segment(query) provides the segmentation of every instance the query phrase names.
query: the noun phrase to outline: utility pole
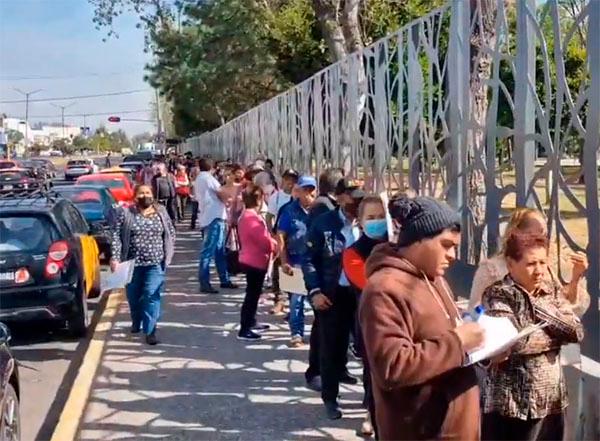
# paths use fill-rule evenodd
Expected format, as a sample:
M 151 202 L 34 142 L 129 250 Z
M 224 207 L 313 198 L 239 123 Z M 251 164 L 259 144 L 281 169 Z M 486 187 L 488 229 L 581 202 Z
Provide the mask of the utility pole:
M 26 105 L 25 114 L 25 145 L 27 148 L 28 144 L 28 130 L 29 126 L 28 121 L 29 96 L 39 92 L 43 90 L 44 89 L 39 89 L 27 92 L 25 92 L 17 88 L 14 88 L 14 90 L 25 96 Z
M 162 129 L 161 116 L 160 107 L 159 94 L 157 89 L 155 89 L 156 108 L 157 126 L 157 136 L 160 143 L 161 150 L 163 150 L 162 133 Z M 162 153 L 167 153 L 163 151 Z
M 66 139 L 65 134 L 65 124 L 64 119 L 65 109 L 70 107 L 76 104 L 76 102 L 73 102 L 68 105 L 60 105 L 53 103 L 50 104 L 53 106 L 61 109 L 62 127 L 62 136 L 63 140 Z

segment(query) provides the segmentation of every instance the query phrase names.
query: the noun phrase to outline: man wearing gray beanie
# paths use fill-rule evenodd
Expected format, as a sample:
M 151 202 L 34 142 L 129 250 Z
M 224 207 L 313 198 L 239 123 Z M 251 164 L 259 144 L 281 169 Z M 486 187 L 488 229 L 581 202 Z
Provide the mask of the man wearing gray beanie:
M 460 216 L 443 202 L 428 197 L 402 198 L 390 200 L 389 209 L 392 218 L 399 226 L 398 243 L 378 246 L 366 263 L 368 281 L 361 297 L 359 317 L 372 377 L 378 438 L 382 440 L 410 440 L 435 439 L 479 440 L 479 391 L 474 367 L 463 367 L 468 353 L 479 347 L 484 341 L 483 329 L 476 323 L 463 324 L 450 289 L 443 276 L 447 268 L 456 259 L 456 249 L 460 242 Z

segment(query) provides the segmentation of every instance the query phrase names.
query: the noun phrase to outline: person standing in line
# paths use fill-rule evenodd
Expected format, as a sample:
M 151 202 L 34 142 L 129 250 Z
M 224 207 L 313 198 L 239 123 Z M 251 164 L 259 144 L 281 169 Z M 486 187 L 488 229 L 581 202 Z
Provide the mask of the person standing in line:
M 310 208 L 308 222 L 309 226 L 319 216 L 330 211 L 335 210 L 338 206 L 335 194 L 335 189 L 337 184 L 344 176 L 344 171 L 339 168 L 329 168 L 319 175 L 318 186 L 318 195 Z M 317 392 L 321 392 L 320 356 L 319 325 L 318 315 L 315 310 L 315 313 L 310 335 L 309 366 L 305 373 L 305 377 L 308 388 Z
M 190 194 L 190 181 L 185 167 L 182 163 L 177 166 L 177 171 L 175 176 L 175 180 L 177 203 L 177 216 L 178 222 L 183 222 L 185 217 L 185 212 L 187 207 Z
M 174 253 L 175 241 L 175 230 L 168 214 L 163 206 L 157 204 L 154 199 L 151 188 L 145 185 L 138 185 L 134 191 L 136 206 L 119 210 L 112 234 L 111 248 L 112 256 L 110 263 L 111 271 L 115 271 L 118 263 L 134 259 L 135 261 L 132 279 L 126 288 L 132 323 L 131 333 L 135 334 L 143 330 L 148 345 L 156 345 L 158 341 L 156 334 L 157 325 L 160 315 L 160 303 L 165 281 L 165 269 L 171 262 Z
M 238 222 L 238 230 L 240 245 L 239 263 L 244 267 L 246 275 L 246 292 L 241 311 L 240 328 L 237 339 L 252 341 L 258 340 L 262 337 L 254 331 L 268 329 L 268 325 L 256 326 L 256 312 L 270 260 L 276 251 L 277 243 L 270 233 L 264 220 L 257 211 L 264 197 L 262 189 L 258 186 L 252 185 L 242 195 L 245 208 Z
M 363 198 L 358 211 L 358 220 L 361 230 L 361 235 L 357 241 L 343 252 L 343 270 L 351 285 L 358 303 L 362 292 L 367 283 L 366 270 L 366 262 L 376 245 L 388 242 L 388 226 L 384 204 L 380 196 L 373 195 Z M 367 415 L 361 427 L 361 433 L 365 436 L 372 436 L 377 429 L 373 418 L 374 412 L 374 404 L 371 386 L 371 377 L 368 363 L 364 348 L 364 342 L 358 319 L 355 323 L 356 329 L 356 338 L 355 347 L 363 363 L 363 379 L 364 393 L 363 404 L 367 410 Z
M 319 177 L 318 188 L 319 193 L 310 211 L 310 219 L 313 220 L 319 216 L 338 207 L 338 203 L 335 193 L 337 183 L 344 178 L 344 171 L 340 168 L 329 168 L 322 173 Z
M 317 181 L 311 176 L 302 176 L 298 181 L 298 198 L 282 209 L 277 226 L 280 259 L 282 272 L 292 277 L 296 271 L 301 271 L 303 257 L 307 250 L 306 243 L 306 237 L 308 225 L 308 212 L 315 198 Z M 289 292 L 290 302 L 290 310 L 289 323 L 291 335 L 290 346 L 295 348 L 300 347 L 304 344 L 304 306 L 306 294 Z
M 175 208 L 176 204 L 176 187 L 175 180 L 172 174 L 169 173 L 165 164 L 160 162 L 157 167 L 158 173 L 152 178 L 152 188 L 155 200 L 165 207 L 173 223 L 177 217 Z
M 203 157 L 199 164 L 200 172 L 194 184 L 195 199 L 202 202 L 199 219 L 199 225 L 203 232 L 204 239 L 202 249 L 200 253 L 199 272 L 200 289 L 202 293 L 215 294 L 219 292 L 210 285 L 210 262 L 214 257 L 222 289 L 234 289 L 238 287 L 230 281 L 225 254 L 226 228 L 227 215 L 226 206 L 231 202 L 227 194 L 213 175 L 214 169 L 212 160 Z
M 482 302 L 488 316 L 508 318 L 519 331 L 529 326 L 544 323 L 545 327 L 534 332 L 512 347 L 508 359 L 490 368 L 484 387 L 482 440 L 562 440 L 564 433 L 564 418 L 567 405 L 567 389 L 560 360 L 560 349 L 562 345 L 581 342 L 583 338 L 583 327 L 569 302 L 561 293 L 562 285 L 546 278 L 548 261 L 548 237 L 541 234 L 521 234 L 513 232 L 507 239 L 504 253 L 509 273 L 484 291 Z
M 507 226 L 503 241 L 502 249 L 499 254 L 481 262 L 475 274 L 472 285 L 469 305 L 471 309 L 479 304 L 484 290 L 494 283 L 504 278 L 508 272 L 507 261 L 504 251 L 506 247 L 506 238 L 510 237 L 512 233 L 517 232 L 524 234 L 539 234 L 547 236 L 548 232 L 545 220 L 542 213 L 537 210 L 529 208 L 517 208 L 512 214 Z M 569 260 L 572 265 L 571 280 L 562 287 L 561 292 L 564 298 L 568 300 L 576 314 L 581 318 L 590 305 L 590 296 L 586 288 L 586 280 L 584 275 L 588 268 L 588 260 L 585 253 L 579 252 L 571 255 Z M 548 264 L 548 270 L 544 277 L 549 281 L 560 283 L 558 278 L 553 272 Z
M 199 202 L 196 198 L 195 186 L 195 182 L 200 172 L 199 167 L 199 159 L 194 159 L 193 162 L 194 165 L 191 167 L 189 175 L 190 184 L 190 200 L 192 208 L 190 227 L 191 230 L 195 230 L 197 222 L 199 210 Z
M 467 354 L 479 348 L 484 342 L 484 330 L 477 322 L 463 323 L 452 293 L 444 277 L 446 270 L 456 258 L 456 250 L 460 242 L 460 215 L 444 203 L 428 197 L 394 198 L 388 206 L 391 216 L 400 226 L 397 242 L 378 246 L 367 261 L 367 283 L 361 295 L 359 310 L 359 319 L 371 375 L 378 438 L 382 440 L 421 440 L 444 439 L 478 441 L 480 434 L 479 386 L 474 366 L 467 366 Z
M 227 166 L 224 171 L 224 179 L 225 183 L 222 188 L 227 194 L 231 201 L 227 207 L 228 225 L 230 227 L 237 225 L 237 222 L 243 210 L 242 189 L 241 183 L 236 174 L 236 165 L 231 166 Z
M 107 152 L 105 159 L 105 166 L 106 168 L 110 168 L 111 166 L 111 151 Z
M 273 233 L 277 233 L 276 221 L 282 207 L 291 201 L 293 189 L 298 181 L 299 177 L 298 173 L 292 169 L 287 169 L 282 176 L 282 184 L 280 189 L 272 194 L 267 203 L 268 207 L 267 222 L 268 227 Z M 273 262 L 273 272 L 272 276 L 274 299 L 274 306 L 269 313 L 276 315 L 282 315 L 285 307 L 285 303 L 279 285 L 279 268 L 281 264 L 279 257 Z
M 310 372 L 312 366 L 316 365 L 318 356 L 322 385 L 321 396 L 324 403 L 326 414 L 329 419 L 338 419 L 343 416 L 338 403 L 339 383 L 357 384 L 358 380 L 350 375 L 346 367 L 350 333 L 353 327 L 356 308 L 356 299 L 350 288 L 350 284 L 342 269 L 342 255 L 344 250 L 349 247 L 358 239 L 359 229 L 356 220 L 358 213 L 358 207 L 364 195 L 359 182 L 346 178 L 339 180 L 335 190 L 339 207 L 321 215 L 311 222 L 306 242 L 307 248 L 302 267 L 306 287 L 315 312 L 315 322 L 311 333 L 318 332 L 318 354 L 313 347 L 311 335 L 311 347 L 309 353 L 309 368 L 305 375 L 309 384 L 315 372 Z

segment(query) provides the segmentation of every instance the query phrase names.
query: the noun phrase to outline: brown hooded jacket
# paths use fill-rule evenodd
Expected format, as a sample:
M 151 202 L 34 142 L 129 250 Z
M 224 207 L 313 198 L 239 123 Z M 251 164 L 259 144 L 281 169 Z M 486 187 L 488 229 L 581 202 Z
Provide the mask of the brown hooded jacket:
M 463 367 L 465 352 L 454 330 L 460 318 L 447 284 L 441 277 L 429 282 L 409 263 L 400 257 L 391 245 L 385 244 L 377 247 L 367 262 L 368 281 L 361 297 L 359 316 L 372 377 L 379 440 L 415 440 L 432 439 L 479 440 L 479 391 L 474 367 Z

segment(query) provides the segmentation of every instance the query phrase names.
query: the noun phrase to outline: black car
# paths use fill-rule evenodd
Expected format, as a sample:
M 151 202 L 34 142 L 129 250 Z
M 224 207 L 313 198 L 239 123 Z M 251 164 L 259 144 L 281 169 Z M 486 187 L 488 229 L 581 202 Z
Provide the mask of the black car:
M 18 367 L 17 363 L 10 350 L 8 344 L 10 341 L 10 330 L 2 323 L 0 323 L 0 440 L 12 441 L 16 441 L 20 440 L 20 389 Z
M 42 187 L 49 188 L 51 184 L 51 177 L 49 173 L 42 163 L 32 160 L 25 160 L 21 162 L 21 167 L 31 171 L 33 175 L 39 182 Z
M 56 178 L 58 173 L 58 169 L 56 167 L 53 162 L 48 159 L 44 158 L 32 158 L 30 161 L 44 169 L 47 175 L 50 179 Z
M 87 298 L 100 295 L 100 271 L 98 247 L 94 238 L 89 235 L 89 226 L 77 208 L 68 200 L 42 192 L 33 192 L 16 195 L 0 195 L 0 319 L 6 322 L 48 319 L 65 322 L 69 331 L 75 336 L 85 335 L 89 321 L 87 310 Z
M 90 227 L 90 232 L 95 238 L 99 248 L 101 262 L 108 262 L 111 256 L 110 245 L 110 229 L 115 219 L 116 212 L 119 208 L 118 204 L 110 192 L 105 186 L 80 184 L 75 186 L 62 186 L 54 187 L 52 190 L 62 197 L 68 199 L 80 210 Z
M 11 168 L 9 169 L 4 169 L 0 170 L 0 192 L 18 192 L 34 190 L 43 187 L 42 182 L 34 175 L 32 171 L 24 168 Z

